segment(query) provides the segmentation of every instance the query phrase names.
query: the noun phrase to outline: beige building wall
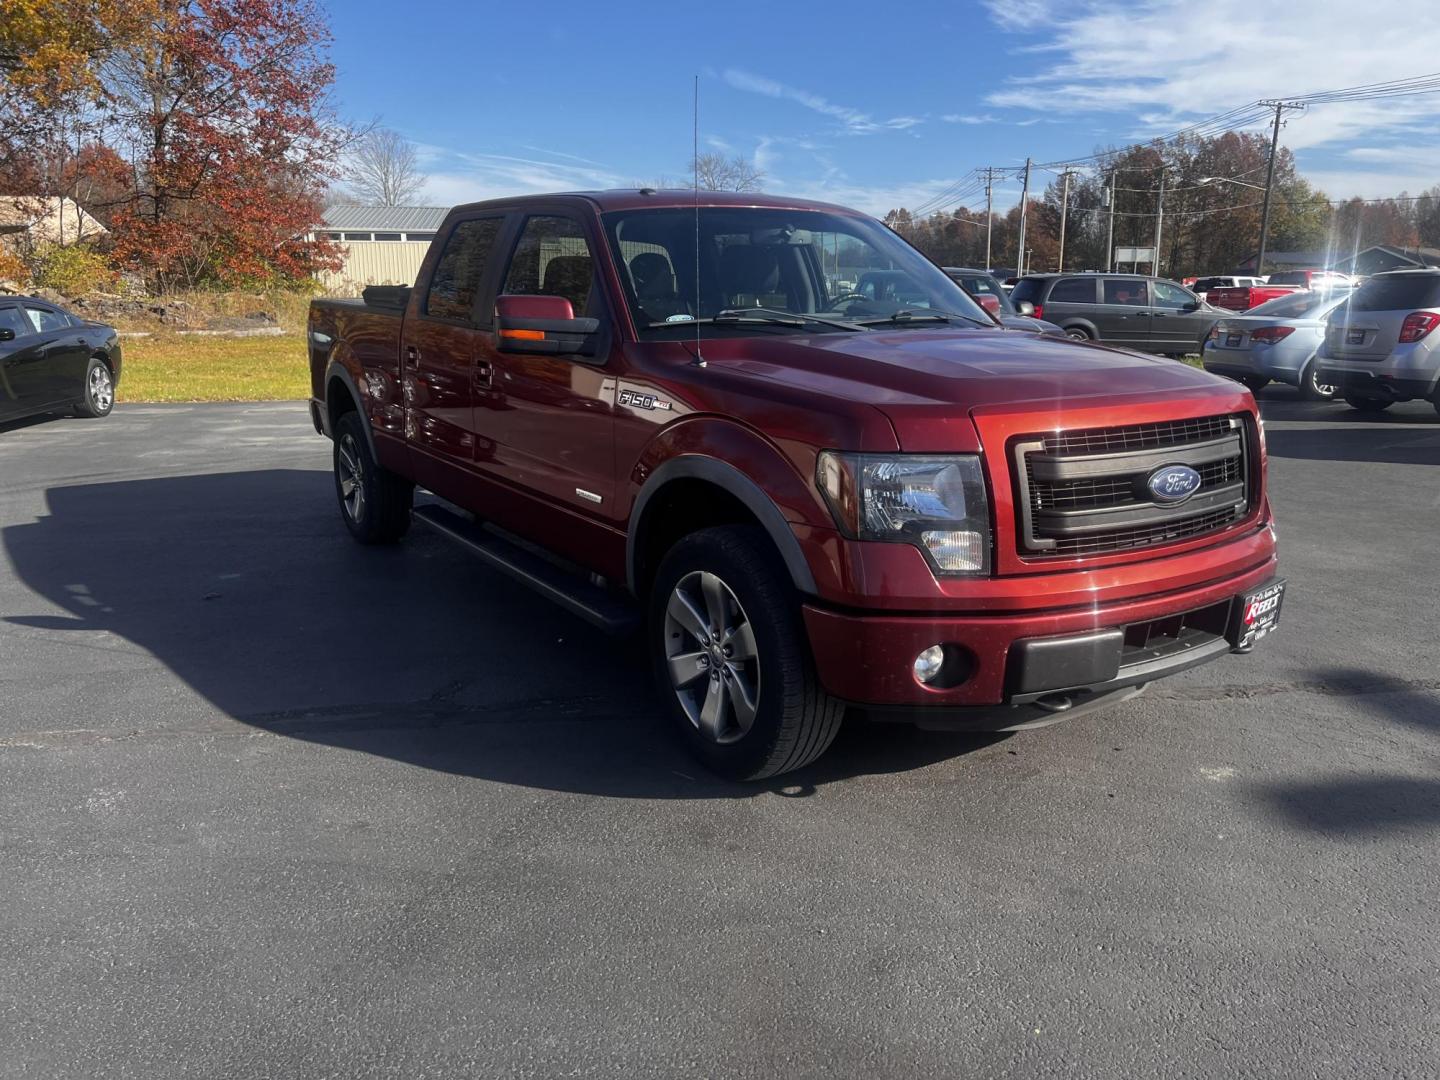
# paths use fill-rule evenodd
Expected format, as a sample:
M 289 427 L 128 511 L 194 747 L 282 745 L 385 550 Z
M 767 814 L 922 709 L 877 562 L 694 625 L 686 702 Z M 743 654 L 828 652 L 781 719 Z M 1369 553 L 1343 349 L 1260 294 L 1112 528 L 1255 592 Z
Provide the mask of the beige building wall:
M 345 265 L 337 272 L 321 272 L 319 279 L 328 291 L 356 295 L 365 285 L 413 285 L 430 244 L 421 242 L 356 241 L 339 245 L 346 251 Z

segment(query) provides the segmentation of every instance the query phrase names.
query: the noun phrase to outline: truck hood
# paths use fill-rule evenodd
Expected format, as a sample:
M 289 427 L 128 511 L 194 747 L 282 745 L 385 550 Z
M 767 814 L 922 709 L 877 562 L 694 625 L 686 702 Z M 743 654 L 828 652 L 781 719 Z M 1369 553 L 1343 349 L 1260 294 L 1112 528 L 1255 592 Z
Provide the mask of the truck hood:
M 931 331 L 915 329 L 877 332 L 758 337 L 705 342 L 706 359 L 723 363 L 728 370 L 818 394 L 869 404 L 892 416 L 918 409 L 972 410 L 995 406 L 1054 406 L 1104 400 L 1222 393 L 1233 384 L 1177 361 L 1022 331 L 953 328 Z

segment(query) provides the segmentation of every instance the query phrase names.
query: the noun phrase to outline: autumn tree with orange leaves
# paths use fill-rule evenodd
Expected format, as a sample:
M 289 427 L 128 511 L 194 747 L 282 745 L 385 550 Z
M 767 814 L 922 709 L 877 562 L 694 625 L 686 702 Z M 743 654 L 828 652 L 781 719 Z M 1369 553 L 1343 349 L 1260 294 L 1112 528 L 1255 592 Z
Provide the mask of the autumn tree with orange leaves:
M 115 261 L 143 273 L 156 287 L 285 283 L 307 278 L 315 270 L 338 262 L 333 244 L 304 238 L 320 219 L 322 199 L 348 133 L 330 112 L 326 98 L 333 80 L 327 23 L 313 0 L 0 0 L 7 8 L 6 28 L 0 32 L 0 100 L 17 99 L 25 105 L 26 124 L 0 127 L 0 184 L 10 190 L 41 183 L 60 193 L 56 177 L 87 162 L 104 163 L 106 198 L 94 208 L 112 229 Z M 125 183 L 116 186 L 115 152 L 128 166 Z M 45 45 L 51 34 L 61 34 L 54 50 Z M 8 19 L 11 6 L 25 19 Z

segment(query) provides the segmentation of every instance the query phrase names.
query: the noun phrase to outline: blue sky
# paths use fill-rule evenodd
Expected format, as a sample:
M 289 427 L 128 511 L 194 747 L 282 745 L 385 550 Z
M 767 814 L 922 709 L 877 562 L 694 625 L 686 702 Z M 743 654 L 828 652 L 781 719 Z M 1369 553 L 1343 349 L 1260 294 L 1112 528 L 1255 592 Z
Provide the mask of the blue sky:
M 1109 2 L 1090 0 L 878 4 L 691 3 L 616 5 L 327 0 L 335 39 L 336 107 L 350 121 L 378 119 L 418 144 L 428 181 L 423 200 L 439 205 L 520 192 L 620 186 L 662 178 L 684 182 L 690 150 L 692 78 L 700 75 L 702 148 L 743 154 L 765 169 L 767 190 L 839 201 L 876 214 L 932 199 L 973 168 L 1070 157 L 1174 129 L 1254 100 L 1440 71 L 1440 20 L 1421 18 L 1417 0 L 1309 0 L 1303 7 L 1238 0 Z M 1289 121 L 1284 136 L 1306 174 L 1334 197 L 1387 195 L 1440 183 L 1440 94 L 1433 97 L 1318 107 Z M 1018 183 L 997 186 L 998 207 L 1017 201 Z

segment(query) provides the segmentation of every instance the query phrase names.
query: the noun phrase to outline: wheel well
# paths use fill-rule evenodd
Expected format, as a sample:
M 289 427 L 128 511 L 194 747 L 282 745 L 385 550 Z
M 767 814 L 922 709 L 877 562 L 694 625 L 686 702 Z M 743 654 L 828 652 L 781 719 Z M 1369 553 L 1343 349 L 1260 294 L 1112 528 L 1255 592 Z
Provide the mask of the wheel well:
M 357 411 L 359 407 L 343 380 L 337 377 L 331 377 L 326 388 L 325 403 L 330 422 L 330 429 L 332 433 L 341 416 L 348 412 Z
M 644 516 L 637 527 L 635 561 L 635 588 L 637 595 L 646 596 L 660 563 L 668 551 L 685 536 L 705 528 L 733 524 L 762 525 L 742 501 L 719 485 L 700 479 L 686 478 L 672 481 L 659 490 L 644 507 Z

